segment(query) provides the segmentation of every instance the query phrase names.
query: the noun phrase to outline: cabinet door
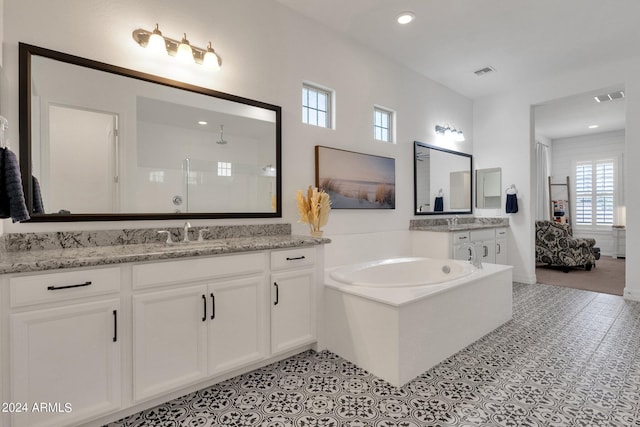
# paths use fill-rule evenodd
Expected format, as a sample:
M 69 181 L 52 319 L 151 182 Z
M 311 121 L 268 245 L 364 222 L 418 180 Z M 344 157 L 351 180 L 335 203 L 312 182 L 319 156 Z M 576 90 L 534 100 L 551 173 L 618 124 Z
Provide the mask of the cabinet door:
M 133 333 L 134 353 L 133 358 L 134 380 L 134 399 L 137 401 L 151 397 L 193 382 L 206 377 L 207 373 L 206 354 L 207 350 L 207 318 L 206 305 L 209 304 L 206 284 L 138 295 L 133 296 Z
M 460 260 L 469 261 L 471 258 L 471 250 L 468 245 L 454 245 L 453 250 L 453 259 Z
M 507 239 L 496 239 L 496 247 L 495 251 L 496 257 L 495 263 L 498 264 L 508 265 L 508 252 Z
M 113 299 L 105 301 L 67 305 L 63 307 L 11 314 L 11 338 L 12 360 L 11 364 L 12 402 L 26 402 L 29 407 L 26 413 L 13 414 L 12 426 L 31 426 L 73 425 L 82 420 L 118 409 L 121 404 L 121 350 L 118 332 L 119 300 Z M 42 413 L 34 410 L 33 405 L 41 402 L 48 405 Z
M 271 353 L 280 353 L 314 341 L 316 337 L 315 298 L 315 277 L 314 270 L 299 270 L 272 274 L 271 311 Z
M 208 315 L 209 325 L 208 331 L 209 363 L 209 374 L 215 374 L 232 369 L 263 358 L 266 352 L 265 345 L 265 337 L 268 331 L 265 313 L 265 276 L 258 276 L 226 282 L 209 286 L 209 294 L 210 310 Z
M 482 262 L 491 263 L 496 263 L 496 240 L 486 240 L 479 244 L 475 245 L 480 252 L 479 255 Z

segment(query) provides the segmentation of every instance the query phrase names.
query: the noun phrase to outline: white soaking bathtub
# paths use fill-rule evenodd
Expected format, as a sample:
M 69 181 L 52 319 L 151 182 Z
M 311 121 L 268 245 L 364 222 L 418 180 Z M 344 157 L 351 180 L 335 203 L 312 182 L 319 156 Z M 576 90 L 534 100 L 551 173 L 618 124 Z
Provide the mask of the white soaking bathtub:
M 469 262 L 411 257 L 379 260 L 327 269 L 325 273 L 324 312 L 327 349 L 398 387 L 404 384 L 508 321 L 512 316 L 512 267 L 485 263 L 482 269 L 476 269 Z

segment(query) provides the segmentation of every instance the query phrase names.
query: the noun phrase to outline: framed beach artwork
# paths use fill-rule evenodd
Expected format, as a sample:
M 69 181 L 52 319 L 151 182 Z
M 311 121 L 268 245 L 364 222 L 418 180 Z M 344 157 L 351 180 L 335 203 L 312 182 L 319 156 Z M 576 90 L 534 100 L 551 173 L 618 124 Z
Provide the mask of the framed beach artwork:
M 395 209 L 395 159 L 321 146 L 315 146 L 315 186 L 325 191 L 330 195 L 332 209 Z

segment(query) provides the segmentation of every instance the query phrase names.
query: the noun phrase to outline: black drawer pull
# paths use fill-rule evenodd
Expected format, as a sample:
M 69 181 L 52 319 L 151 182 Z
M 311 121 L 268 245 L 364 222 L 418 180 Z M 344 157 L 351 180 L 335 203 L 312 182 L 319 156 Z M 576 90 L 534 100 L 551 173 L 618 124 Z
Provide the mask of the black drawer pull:
M 215 319 L 215 297 L 213 293 L 211 293 L 210 296 L 211 296 L 212 304 L 212 309 L 211 320 Z
M 58 286 L 49 286 L 48 285 L 47 290 L 57 290 L 75 288 L 81 287 L 85 287 L 90 285 L 92 284 L 91 280 L 83 283 L 74 285 Z
M 273 306 L 278 305 L 279 301 L 279 287 L 277 283 L 278 282 L 274 282 L 274 284 L 276 292 L 276 296 L 274 304 L 275 305 Z
M 206 320 L 207 314 L 207 304 L 206 297 L 204 294 L 202 295 L 204 310 L 202 320 L 204 323 Z
M 117 342 L 117 310 L 113 310 L 114 328 L 113 342 Z
M 287 261 L 298 260 L 304 259 L 307 258 L 303 255 L 304 256 L 292 257 L 287 257 L 286 259 Z

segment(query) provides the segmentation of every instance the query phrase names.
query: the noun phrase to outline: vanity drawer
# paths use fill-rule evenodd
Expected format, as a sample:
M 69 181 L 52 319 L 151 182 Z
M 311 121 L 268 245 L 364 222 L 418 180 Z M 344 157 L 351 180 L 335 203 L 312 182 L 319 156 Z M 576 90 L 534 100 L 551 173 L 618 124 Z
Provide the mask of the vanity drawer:
M 455 244 L 453 245 L 466 243 L 470 241 L 469 234 L 468 230 L 463 232 L 456 232 L 452 234 L 453 244 Z
M 214 278 L 261 273 L 265 271 L 265 254 L 261 252 L 256 253 L 202 258 L 194 258 L 185 260 L 167 261 L 133 265 L 133 288 L 142 288 L 190 282 L 207 279 Z
M 13 277 L 9 279 L 10 287 L 10 298 L 12 308 L 34 304 L 61 301 L 97 295 L 116 293 L 120 291 L 120 267 L 82 270 Z
M 310 248 L 300 248 L 285 250 L 271 252 L 271 270 L 278 270 L 303 266 L 311 265 L 315 263 L 315 257 L 316 251 L 314 246 Z
M 471 240 L 475 242 L 478 241 L 491 240 L 495 239 L 495 229 L 491 228 L 487 229 L 484 229 L 474 230 L 470 232 L 470 236 Z
M 505 228 L 499 228 L 495 229 L 495 238 L 498 239 L 502 239 L 507 237 L 508 230 Z

